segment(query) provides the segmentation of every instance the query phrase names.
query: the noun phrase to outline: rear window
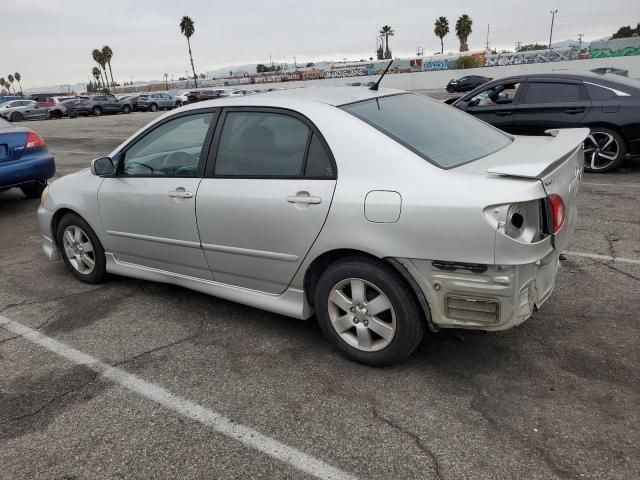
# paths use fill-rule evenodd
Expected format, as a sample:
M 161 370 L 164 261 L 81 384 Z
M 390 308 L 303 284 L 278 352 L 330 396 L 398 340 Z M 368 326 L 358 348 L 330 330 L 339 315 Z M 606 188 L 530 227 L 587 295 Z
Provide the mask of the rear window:
M 519 102 L 525 104 L 557 103 L 568 102 L 575 102 L 587 99 L 587 95 L 583 86 L 578 84 L 539 82 L 530 82 L 527 87 L 526 93 L 524 99 Z
M 359 118 L 435 165 L 446 169 L 455 167 L 478 159 L 498 151 L 511 143 L 511 137 L 481 121 L 452 107 L 417 94 L 401 94 L 363 101 L 342 106 L 341 108 Z

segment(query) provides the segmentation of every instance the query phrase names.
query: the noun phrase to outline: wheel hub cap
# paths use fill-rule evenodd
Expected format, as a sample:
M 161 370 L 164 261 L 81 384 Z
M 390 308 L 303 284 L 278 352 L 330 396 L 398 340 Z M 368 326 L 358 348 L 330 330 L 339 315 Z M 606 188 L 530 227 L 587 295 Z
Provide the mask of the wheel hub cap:
M 95 255 L 92 243 L 88 236 L 80 227 L 74 226 L 69 226 L 64 230 L 62 242 L 65 254 L 71 265 L 75 270 L 83 274 L 88 274 L 92 273 L 95 267 Z

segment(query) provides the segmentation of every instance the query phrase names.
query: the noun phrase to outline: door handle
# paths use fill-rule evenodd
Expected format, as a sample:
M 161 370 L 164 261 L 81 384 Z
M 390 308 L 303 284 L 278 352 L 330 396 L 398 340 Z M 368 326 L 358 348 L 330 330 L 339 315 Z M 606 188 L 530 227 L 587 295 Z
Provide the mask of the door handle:
M 585 108 L 579 107 L 577 108 L 571 108 L 564 110 L 564 113 L 570 114 L 574 114 L 583 113 L 585 110 Z
M 497 116 L 501 116 L 501 117 L 510 115 L 513 113 L 510 111 L 503 111 L 501 112 L 495 112 L 496 117 Z
M 171 190 L 169 193 L 169 197 L 176 198 L 191 198 L 193 197 L 193 193 L 180 188 L 172 192 Z
M 321 198 L 307 195 L 301 195 L 299 194 L 295 196 L 288 196 L 286 200 L 290 203 L 309 204 L 321 204 Z

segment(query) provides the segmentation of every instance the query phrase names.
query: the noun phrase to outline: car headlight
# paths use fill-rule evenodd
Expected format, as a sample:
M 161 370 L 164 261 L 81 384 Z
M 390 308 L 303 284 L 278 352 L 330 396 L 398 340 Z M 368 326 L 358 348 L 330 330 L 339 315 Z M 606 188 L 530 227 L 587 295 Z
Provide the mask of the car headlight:
M 46 186 L 41 195 L 41 205 L 44 206 L 48 197 L 48 188 L 50 187 Z

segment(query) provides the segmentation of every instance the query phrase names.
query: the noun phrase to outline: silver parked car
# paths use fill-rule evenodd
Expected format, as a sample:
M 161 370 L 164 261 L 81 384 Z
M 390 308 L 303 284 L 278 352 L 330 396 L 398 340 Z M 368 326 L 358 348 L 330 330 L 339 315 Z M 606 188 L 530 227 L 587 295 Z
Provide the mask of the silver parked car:
M 21 100 L 13 100 L 0 104 L 0 116 L 12 122 L 17 122 L 25 120 L 44 119 L 49 118 L 49 108 L 38 103 L 32 100 L 23 99 Z
M 103 281 L 108 273 L 170 283 L 304 320 L 315 314 L 325 335 L 353 360 L 372 365 L 387 365 L 404 359 L 417 347 L 426 329 L 455 328 L 502 330 L 522 323 L 551 296 L 561 253 L 566 249 L 577 221 L 576 197 L 582 176 L 584 129 L 556 130 L 543 137 L 512 137 L 447 105 L 408 92 L 344 87 L 290 90 L 194 104 L 156 119 L 107 156 L 93 161 L 90 168 L 56 180 L 45 192 L 38 212 L 47 256 L 62 257 L 71 273 L 89 284 Z

